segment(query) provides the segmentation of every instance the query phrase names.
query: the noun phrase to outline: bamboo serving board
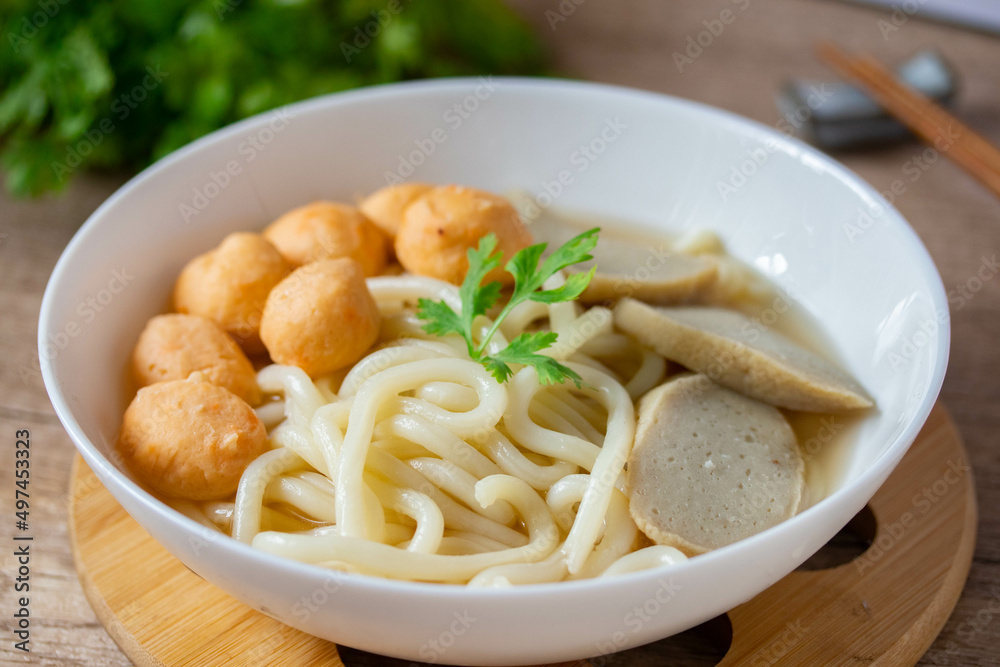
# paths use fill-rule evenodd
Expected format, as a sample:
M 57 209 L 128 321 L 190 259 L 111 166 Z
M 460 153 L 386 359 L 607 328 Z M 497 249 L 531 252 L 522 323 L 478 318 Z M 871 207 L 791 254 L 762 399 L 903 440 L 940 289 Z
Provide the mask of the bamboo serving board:
M 933 641 L 955 606 L 969 571 L 975 541 L 976 517 L 974 486 L 961 439 L 945 409 L 938 404 L 911 450 L 869 504 L 878 524 L 872 546 L 858 559 L 828 570 L 795 571 L 753 599 L 728 612 L 733 631 L 732 644 L 719 665 L 861 665 L 894 666 L 915 664 Z M 198 577 L 154 541 L 118 504 L 77 455 L 72 476 L 70 502 L 70 535 L 80 582 L 96 614 L 123 651 L 138 667 L 170 667 L 216 665 L 344 666 L 335 645 L 290 628 L 243 605 Z M 650 659 L 647 648 L 640 656 L 613 662 L 625 665 L 681 664 L 665 653 Z M 377 665 L 380 660 L 368 656 L 364 664 Z

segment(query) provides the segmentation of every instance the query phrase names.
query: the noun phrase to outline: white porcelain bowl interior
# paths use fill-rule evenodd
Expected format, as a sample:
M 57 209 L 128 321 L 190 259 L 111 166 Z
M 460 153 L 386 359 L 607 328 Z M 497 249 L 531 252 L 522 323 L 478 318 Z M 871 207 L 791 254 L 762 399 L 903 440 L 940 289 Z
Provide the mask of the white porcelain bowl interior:
M 912 229 L 875 191 L 832 159 L 769 128 L 716 109 L 666 96 L 599 85 L 549 80 L 458 79 L 385 86 L 319 98 L 259 116 L 211 134 L 166 158 L 131 180 L 92 215 L 67 248 L 52 276 L 42 306 L 39 336 L 45 383 L 59 417 L 88 464 L 120 503 L 150 534 L 196 573 L 250 606 L 308 633 L 372 652 L 439 663 L 496 665 L 533 664 L 580 658 L 633 647 L 692 627 L 754 596 L 801 564 L 864 506 L 913 441 L 936 399 L 946 367 L 949 335 L 945 294 L 933 263 Z M 393 581 L 335 573 L 282 559 L 208 532 L 151 496 L 115 461 L 114 446 L 127 396 L 124 378 L 128 355 L 146 319 L 165 309 L 174 280 L 183 264 L 236 230 L 257 229 L 292 207 L 317 199 L 353 201 L 397 176 L 426 182 L 467 184 L 497 192 L 524 189 L 544 205 L 616 218 L 672 233 L 703 227 L 719 232 L 729 250 L 791 293 L 822 328 L 836 355 L 879 404 L 841 445 L 839 470 L 825 499 L 793 518 L 757 536 L 675 566 L 608 579 L 491 590 Z

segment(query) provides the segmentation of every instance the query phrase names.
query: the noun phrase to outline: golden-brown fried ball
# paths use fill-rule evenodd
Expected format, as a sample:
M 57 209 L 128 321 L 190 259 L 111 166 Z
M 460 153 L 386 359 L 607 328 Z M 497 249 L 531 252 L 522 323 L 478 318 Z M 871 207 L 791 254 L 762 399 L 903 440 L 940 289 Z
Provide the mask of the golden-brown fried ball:
M 434 188 L 411 203 L 405 210 L 395 241 L 395 248 L 398 259 L 407 271 L 444 280 L 456 285 L 462 283 L 468 268 L 467 249 L 477 247 L 482 237 L 492 232 L 497 236 L 497 249 L 503 253 L 502 264 L 486 276 L 486 280 L 510 284 L 513 277 L 502 268 L 513 254 L 532 243 L 531 235 L 521 221 L 517 212 L 505 198 L 477 189 L 449 185 Z
M 299 367 L 312 377 L 322 376 L 357 362 L 378 337 L 380 316 L 376 303 L 367 288 L 361 268 L 353 259 L 341 258 L 311 263 L 299 268 L 274 288 L 267 300 L 261 324 L 261 336 L 273 360 L 277 363 Z
M 225 498 L 236 491 L 242 473 L 249 464 L 269 448 L 264 426 L 247 403 L 228 390 L 208 382 L 187 380 L 175 380 L 153 384 L 140 390 L 124 414 L 118 446 L 125 463 L 137 476 L 155 490 L 167 496 L 199 501 Z
M 360 203 L 359 208 L 365 215 L 391 237 L 395 236 L 401 221 L 403 213 L 410 203 L 433 188 L 434 186 L 422 183 L 401 183 L 382 188 L 371 194 Z
M 174 305 L 178 312 L 199 315 L 213 321 L 234 338 L 249 355 L 265 351 L 259 336 L 259 325 L 264 304 L 271 289 L 290 273 L 293 268 L 270 242 L 261 235 L 247 232 L 241 232 L 228 235 L 217 248 L 190 261 L 183 269 L 174 288 Z
M 353 259 L 359 263 L 366 276 L 379 275 L 387 263 L 388 239 L 378 227 L 356 208 L 340 203 L 318 201 L 286 212 L 266 228 L 262 234 L 271 241 L 288 261 L 297 266 L 321 260 L 345 257 Z
M 236 342 L 212 321 L 196 315 L 180 314 L 165 314 L 151 318 L 140 335 L 132 356 L 132 372 L 140 387 L 160 382 L 186 379 L 196 372 L 197 378 L 224 387 L 253 406 L 261 400 L 253 366 Z

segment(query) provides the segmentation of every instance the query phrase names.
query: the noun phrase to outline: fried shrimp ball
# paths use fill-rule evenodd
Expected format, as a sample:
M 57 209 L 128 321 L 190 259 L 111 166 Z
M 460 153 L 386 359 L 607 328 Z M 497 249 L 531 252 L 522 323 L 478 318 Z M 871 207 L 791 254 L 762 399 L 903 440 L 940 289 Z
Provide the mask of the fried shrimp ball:
M 166 496 L 200 501 L 225 498 L 236 491 L 242 473 L 249 464 L 269 448 L 264 426 L 247 403 L 228 390 L 206 381 L 174 380 L 141 388 L 125 412 L 118 443 L 119 450 L 127 466 L 149 486 Z
M 273 360 L 280 364 L 298 366 L 313 378 L 325 375 L 358 361 L 377 338 L 380 325 L 380 315 L 376 304 L 366 285 L 362 269 L 353 259 L 341 258 L 316 262 L 300 267 L 274 288 L 267 300 L 261 324 L 261 336 Z
M 359 208 L 365 215 L 391 237 L 395 236 L 406 208 L 417 198 L 431 190 L 434 186 L 422 183 L 402 183 L 382 188 L 371 194 L 360 203 Z
M 134 378 L 143 386 L 165 381 L 186 379 L 197 372 L 197 378 L 225 388 L 252 405 L 259 402 L 261 396 L 252 364 L 235 341 L 212 321 L 196 315 L 180 314 L 165 314 L 150 319 L 140 336 L 133 352 L 131 365 Z
M 321 260 L 345 257 L 353 259 L 359 263 L 366 276 L 379 275 L 387 263 L 388 240 L 381 230 L 358 209 L 344 204 L 322 201 L 318 201 L 289 211 L 281 216 L 265 229 L 263 233 L 290 263 L 298 266 Z
M 293 267 L 285 260 L 274 246 L 260 234 L 241 232 L 228 235 L 217 248 L 190 261 L 183 269 L 175 285 L 173 297 L 176 310 L 181 313 L 198 315 L 212 320 L 235 339 L 248 354 L 255 354 L 265 351 L 259 336 L 259 324 L 264 304 L 271 289 L 290 273 Z
M 409 272 L 441 279 L 454 284 L 461 284 L 468 269 L 467 249 L 477 247 L 482 237 L 492 232 L 497 236 L 497 249 L 503 253 L 502 264 L 486 276 L 486 280 L 510 284 L 513 277 L 502 268 L 513 254 L 532 243 L 532 238 L 513 206 L 504 198 L 476 189 L 450 185 L 434 188 L 415 200 L 405 209 L 395 242 L 396 254 L 403 267 Z

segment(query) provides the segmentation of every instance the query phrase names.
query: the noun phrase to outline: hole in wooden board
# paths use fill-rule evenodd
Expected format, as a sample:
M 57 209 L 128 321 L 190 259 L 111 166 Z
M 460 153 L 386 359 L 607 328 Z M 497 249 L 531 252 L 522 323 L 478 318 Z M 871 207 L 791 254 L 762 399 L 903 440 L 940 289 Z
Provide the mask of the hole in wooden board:
M 407 667 L 427 664 L 429 663 L 415 663 L 411 661 L 387 657 L 340 645 L 336 648 L 345 667 Z
M 877 534 L 877 520 L 872 510 L 866 505 L 858 514 L 825 545 L 796 569 L 810 571 L 834 568 L 853 561 L 865 553 L 874 541 Z
M 605 656 L 591 658 L 588 664 L 592 667 L 649 667 L 655 665 L 681 664 L 693 667 L 698 666 L 713 667 L 721 661 L 731 646 L 733 635 L 732 626 L 728 616 L 723 614 L 679 634 L 635 648 Z
M 343 646 L 337 645 L 338 652 L 345 667 L 433 667 L 436 663 L 417 662 L 387 657 Z M 569 663 L 569 667 L 590 667 L 590 663 L 583 661 Z
M 570 664 L 581 667 L 644 667 L 671 664 L 676 660 L 687 666 L 715 667 L 728 651 L 733 637 L 732 626 L 727 615 L 721 615 L 686 631 L 665 639 L 632 649 Z M 345 667 L 417 667 L 428 664 L 386 657 L 342 646 L 337 647 Z

